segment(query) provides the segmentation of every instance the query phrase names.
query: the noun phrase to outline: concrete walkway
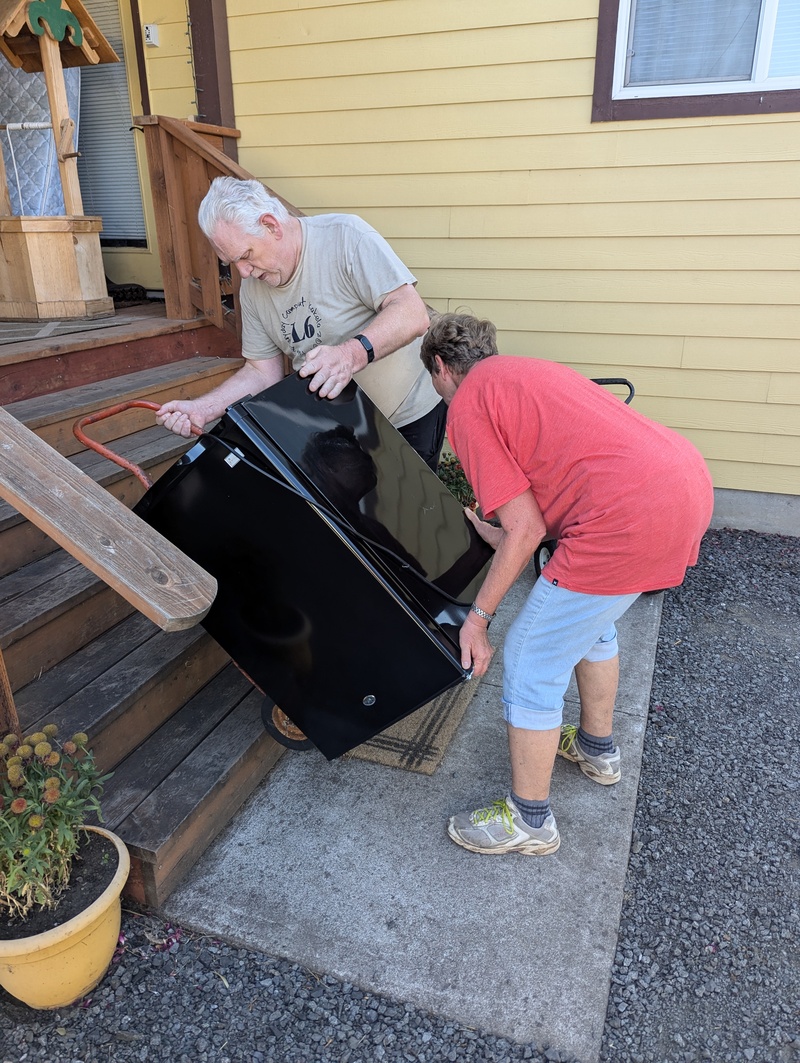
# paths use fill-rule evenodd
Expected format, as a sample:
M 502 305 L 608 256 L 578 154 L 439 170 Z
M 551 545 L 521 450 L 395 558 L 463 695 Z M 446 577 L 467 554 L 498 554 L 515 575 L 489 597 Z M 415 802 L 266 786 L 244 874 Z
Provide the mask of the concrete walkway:
M 614 731 L 623 756 L 623 778 L 616 787 L 601 787 L 587 780 L 575 765 L 557 759 L 551 799 L 563 841 L 558 854 L 542 858 L 509 855 L 493 859 L 469 853 L 449 841 L 445 827 L 449 814 L 487 805 L 509 790 L 507 744 L 501 706 L 501 653 L 496 654 L 438 771 L 429 777 L 350 759 L 329 762 L 317 752 L 287 754 L 164 906 L 164 914 L 187 927 L 265 952 L 494 1034 L 568 1052 L 585 1063 L 598 1060 L 618 930 L 661 609 L 661 595 L 640 598 L 618 626 L 621 648 L 621 681 Z M 491 629 L 497 646 L 532 583 L 533 571 L 525 574 L 503 604 Z M 570 690 L 564 720 L 577 723 L 577 696 Z

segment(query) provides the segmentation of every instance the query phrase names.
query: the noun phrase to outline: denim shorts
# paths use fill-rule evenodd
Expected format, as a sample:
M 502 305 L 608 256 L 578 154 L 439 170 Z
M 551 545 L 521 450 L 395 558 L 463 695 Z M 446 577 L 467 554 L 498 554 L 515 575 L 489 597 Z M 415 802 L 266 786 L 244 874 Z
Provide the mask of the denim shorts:
M 561 725 L 565 694 L 575 665 L 581 661 L 602 661 L 614 658 L 618 653 L 616 622 L 639 597 L 638 593 L 614 596 L 592 595 L 571 591 L 539 578 L 508 632 L 503 646 L 503 699 L 505 720 L 513 726 L 530 730 L 548 730 Z

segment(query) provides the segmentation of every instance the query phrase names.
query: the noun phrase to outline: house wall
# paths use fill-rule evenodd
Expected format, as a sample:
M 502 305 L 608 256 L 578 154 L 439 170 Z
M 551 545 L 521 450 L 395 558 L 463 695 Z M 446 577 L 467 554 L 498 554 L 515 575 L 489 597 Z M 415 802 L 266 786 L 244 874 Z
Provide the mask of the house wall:
M 138 0 L 141 25 L 152 24 L 158 27 L 158 46 L 145 46 L 144 51 L 151 113 L 183 119 L 193 119 L 197 110 L 194 83 L 186 0 Z
M 382 232 L 418 277 L 420 294 L 438 310 L 466 308 L 497 323 L 503 352 L 561 360 L 590 376 L 623 375 L 635 382 L 636 408 L 687 435 L 704 452 L 718 489 L 800 494 L 800 262 L 800 114 L 594 124 L 590 122 L 598 0 L 553 6 L 514 0 L 492 5 L 480 0 L 227 0 L 240 163 L 307 213 L 339 210 L 361 214 Z M 158 8 L 168 12 L 175 57 L 151 83 L 152 111 L 185 116 L 185 68 L 179 71 L 184 0 L 171 0 Z

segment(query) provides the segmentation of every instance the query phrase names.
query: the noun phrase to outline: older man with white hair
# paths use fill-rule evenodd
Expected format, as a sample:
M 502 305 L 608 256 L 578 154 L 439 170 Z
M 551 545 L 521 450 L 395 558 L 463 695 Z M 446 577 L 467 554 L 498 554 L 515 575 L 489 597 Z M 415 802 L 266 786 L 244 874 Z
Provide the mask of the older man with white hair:
M 220 260 L 236 268 L 241 275 L 242 353 L 246 364 L 223 384 L 195 400 L 168 400 L 157 413 L 158 423 L 187 438 L 194 426 L 201 429 L 243 396 L 260 393 L 284 376 L 283 354 L 322 398 L 334 399 L 353 378 L 435 472 L 445 432 L 446 409 L 420 359 L 420 340 L 430 324 L 426 307 L 415 289 L 416 279 L 380 235 L 356 215 L 334 214 L 297 218 L 257 180 L 216 177 L 200 206 L 198 222 Z

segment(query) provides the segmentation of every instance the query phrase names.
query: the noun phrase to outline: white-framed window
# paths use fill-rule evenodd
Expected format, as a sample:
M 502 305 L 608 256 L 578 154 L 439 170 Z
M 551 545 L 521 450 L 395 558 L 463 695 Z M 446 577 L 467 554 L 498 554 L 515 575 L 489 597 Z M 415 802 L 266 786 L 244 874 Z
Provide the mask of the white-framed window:
M 615 100 L 775 91 L 800 88 L 800 0 L 620 0 L 612 93 Z
M 800 111 L 800 0 L 599 0 L 598 27 L 592 121 L 601 122 L 709 115 L 758 114 Z

